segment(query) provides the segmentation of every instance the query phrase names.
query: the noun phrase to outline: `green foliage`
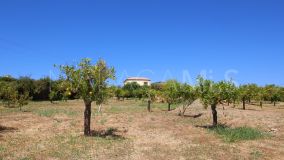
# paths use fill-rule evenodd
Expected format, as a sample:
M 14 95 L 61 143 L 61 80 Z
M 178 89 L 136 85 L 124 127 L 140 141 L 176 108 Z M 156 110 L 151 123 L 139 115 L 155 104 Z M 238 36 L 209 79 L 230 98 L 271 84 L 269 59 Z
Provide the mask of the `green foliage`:
M 126 93 L 125 90 L 121 89 L 123 88 L 118 87 L 115 91 L 115 95 L 118 100 L 120 100 L 122 97 L 124 99 L 126 97 Z
M 217 106 L 218 104 L 222 104 L 225 102 L 223 101 L 230 102 L 230 100 L 234 99 L 237 93 L 236 91 L 231 91 L 232 88 L 235 88 L 233 84 L 230 82 L 225 81 L 221 81 L 217 83 L 213 81 L 204 79 L 205 78 L 199 77 L 198 78 L 198 84 L 197 86 L 198 94 L 205 108 L 206 108 L 209 106 L 211 106 L 213 121 L 213 126 L 216 126 L 217 124 Z
M 189 106 L 198 98 L 198 94 L 197 93 L 196 88 L 193 87 L 187 84 L 182 84 L 177 88 L 178 90 L 177 94 L 178 96 L 178 100 L 180 104 L 181 102 L 182 106 L 179 111 L 179 115 L 184 116 L 184 114 Z
M 210 105 L 216 105 L 221 103 L 223 102 L 221 101 L 228 100 L 228 96 L 226 95 L 227 91 L 226 87 L 226 82 L 222 81 L 218 83 L 216 83 L 210 80 L 203 79 L 202 77 L 198 77 L 198 86 L 197 90 L 201 100 L 206 108 Z
M 13 76 L 7 75 L 5 76 L 1 76 L 0 78 L 0 82 L 14 82 L 18 79 L 11 77 Z
M 165 85 L 165 83 L 159 82 L 155 83 L 153 83 L 151 84 L 151 88 L 157 91 L 162 91 L 164 89 Z
M 106 100 L 107 96 L 107 80 L 109 79 L 113 79 L 115 78 L 114 73 L 114 68 L 110 68 L 107 66 L 105 61 L 101 60 L 100 60 L 94 65 L 93 66 L 90 59 L 84 59 L 79 63 L 78 67 L 74 66 L 75 65 L 65 66 L 60 66 L 60 70 L 62 71 L 62 78 L 66 81 L 63 81 L 65 86 L 70 86 L 70 88 L 66 88 L 66 91 L 71 91 L 67 93 L 69 94 L 72 90 L 73 91 L 79 94 L 84 100 L 84 101 L 89 102 L 96 101 L 97 104 L 101 104 Z
M 66 91 L 67 95 L 71 95 L 71 92 L 75 92 L 83 99 L 85 104 L 84 121 L 84 136 L 91 136 L 91 130 L 90 126 L 91 122 L 91 106 L 94 101 L 99 107 L 98 112 L 100 112 L 102 104 L 109 98 L 109 91 L 107 85 L 108 79 L 115 79 L 115 72 L 113 67 L 108 67 L 105 61 L 99 60 L 94 66 L 91 62 L 91 59 L 84 58 L 78 65 L 79 66 L 69 65 L 63 66 L 63 65 L 59 67 L 62 73 L 61 78 L 64 85 Z
M 126 94 L 125 95 L 126 98 L 134 98 L 138 95 L 135 94 L 137 94 L 137 90 L 140 90 L 142 88 L 138 83 L 134 82 L 130 83 L 128 83 L 123 86 L 123 90 L 124 90 Z
M 269 101 L 271 101 L 271 103 L 275 103 L 274 104 L 279 101 L 281 100 L 281 94 L 284 94 L 282 93 L 281 92 L 281 88 L 276 86 L 277 85 L 266 85 L 264 88 L 264 89 L 266 93 L 265 99 Z
M 133 91 L 133 95 L 135 98 L 142 99 L 143 97 L 143 88 L 138 88 L 140 89 L 137 89 Z
M 15 107 L 16 106 L 20 107 L 21 110 L 22 106 L 27 105 L 29 100 L 31 99 L 29 95 L 29 91 L 27 87 L 26 89 L 23 84 L 26 84 L 24 83 L 16 83 L 16 81 L 11 81 L 9 82 L 0 82 L 0 87 L 1 85 L 0 92 L 0 96 L 4 106 L 10 107 L 11 106 Z
M 262 138 L 266 135 L 262 133 L 262 132 L 258 130 L 253 128 L 245 127 L 231 128 L 222 126 L 218 126 L 210 129 L 212 131 L 223 138 L 226 142 L 235 142 L 245 140 L 255 140 L 261 138 Z
M 280 97 L 280 101 L 283 102 L 284 102 L 284 87 L 280 87 L 279 91 Z
M 28 105 L 28 101 L 32 98 L 29 96 L 29 92 L 25 92 L 21 94 L 18 94 L 17 101 L 18 104 L 20 108 L 20 111 L 24 105 Z
M 243 101 L 248 101 L 250 104 L 251 100 L 252 100 L 257 98 L 258 96 L 257 94 L 259 90 L 259 87 L 255 84 L 248 84 L 240 86 L 239 91 L 240 89 L 240 97 L 242 100 Z
M 33 97 L 33 100 L 47 100 L 49 99 L 49 95 L 51 88 L 51 84 L 52 80 L 48 77 L 43 77 L 45 78 L 42 78 L 36 81 L 34 81 L 35 89 Z
M 11 105 L 15 105 L 17 103 L 18 91 L 17 91 L 15 82 L 1 82 L 0 86 L 1 84 L 0 96 L 4 105 L 5 106 L 10 107 Z
M 52 104 L 53 102 L 54 101 L 58 99 L 56 99 L 57 95 L 57 92 L 55 91 L 51 91 L 49 94 L 49 99 Z
M 178 102 L 179 96 L 179 92 L 181 85 L 180 87 L 180 83 L 175 80 L 170 80 L 168 81 L 164 84 L 164 85 L 162 89 L 162 95 L 165 100 L 168 104 L 173 104 Z
M 236 101 L 237 100 L 239 96 L 239 92 L 236 86 L 230 81 L 221 81 L 216 83 L 216 82 L 209 80 L 203 79 L 202 77 L 198 77 L 198 86 L 197 90 L 202 102 L 203 102 L 204 106 L 204 107 L 208 107 L 210 105 L 217 105 L 226 102 Z
M 157 96 L 157 91 L 153 89 L 149 88 L 151 87 L 145 86 L 142 88 L 142 95 L 145 100 L 150 101 L 152 102 L 156 100 Z

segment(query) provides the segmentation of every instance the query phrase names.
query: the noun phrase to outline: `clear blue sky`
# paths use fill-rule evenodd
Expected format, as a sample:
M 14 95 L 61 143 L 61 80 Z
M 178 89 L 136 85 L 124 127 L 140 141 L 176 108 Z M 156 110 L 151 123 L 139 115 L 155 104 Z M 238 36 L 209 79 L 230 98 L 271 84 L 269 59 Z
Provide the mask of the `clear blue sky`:
M 254 82 L 260 84 L 274 83 L 280 85 L 284 85 L 284 0 L 278 0 L 138 0 L 95 0 L 89 1 L 79 0 L 75 1 L 69 0 L 1 0 L 0 5 L 0 75 L 10 74 L 14 76 L 29 75 L 36 79 L 51 74 L 56 77 L 56 73 L 52 64 L 73 64 L 82 58 L 89 57 L 95 60 L 101 57 L 117 69 L 118 85 L 127 76 L 144 76 L 149 77 L 154 81 L 160 81 L 170 78 L 176 78 L 181 81 L 193 81 L 196 76 L 201 73 L 207 73 L 207 77 L 216 80 L 224 79 L 227 71 L 233 71 L 227 75 L 239 83 Z

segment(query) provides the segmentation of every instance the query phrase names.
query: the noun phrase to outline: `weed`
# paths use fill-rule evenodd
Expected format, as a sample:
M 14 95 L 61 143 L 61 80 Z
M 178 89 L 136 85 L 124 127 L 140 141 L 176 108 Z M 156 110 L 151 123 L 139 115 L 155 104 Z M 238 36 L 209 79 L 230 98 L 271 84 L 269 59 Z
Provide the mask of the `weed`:
M 266 135 L 257 129 L 246 127 L 231 128 L 223 126 L 218 126 L 216 127 L 210 128 L 210 131 L 212 131 L 223 138 L 226 142 L 235 142 L 245 140 L 254 140 L 262 138 Z

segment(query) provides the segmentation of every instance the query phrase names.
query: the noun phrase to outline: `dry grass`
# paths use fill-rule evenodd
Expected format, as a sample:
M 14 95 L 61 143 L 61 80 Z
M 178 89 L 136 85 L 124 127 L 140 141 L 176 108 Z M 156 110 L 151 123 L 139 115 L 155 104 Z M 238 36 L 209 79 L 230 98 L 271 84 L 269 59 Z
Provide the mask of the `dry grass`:
M 178 117 L 176 110 L 170 112 L 164 111 L 168 108 L 166 104 L 153 104 L 153 112 L 149 113 L 146 110 L 146 104 L 142 102 L 133 100 L 123 101 L 110 101 L 103 109 L 103 114 L 96 114 L 96 107 L 93 107 L 92 126 L 94 133 L 94 137 L 84 137 L 82 132 L 83 126 L 83 111 L 84 109 L 82 101 L 75 100 L 66 102 L 57 102 L 55 105 L 48 102 L 32 102 L 27 106 L 24 107 L 24 112 L 21 112 L 17 109 L 6 108 L 0 107 L 0 159 L 95 159 L 102 160 L 106 159 L 137 160 L 153 159 L 158 160 L 167 160 L 175 159 L 179 160 L 194 159 L 278 159 L 283 159 L 284 155 L 284 113 L 283 104 L 276 108 L 267 103 L 262 109 L 256 106 L 247 106 L 248 110 L 240 110 L 241 107 L 233 108 L 230 106 L 218 107 L 219 122 L 232 128 L 245 127 L 255 128 L 265 133 L 269 132 L 272 136 L 254 140 L 246 141 L 240 141 L 233 143 L 228 143 L 218 136 L 207 129 L 195 126 L 205 126 L 211 124 L 211 115 L 210 110 L 206 110 L 197 102 L 188 110 L 184 118 Z

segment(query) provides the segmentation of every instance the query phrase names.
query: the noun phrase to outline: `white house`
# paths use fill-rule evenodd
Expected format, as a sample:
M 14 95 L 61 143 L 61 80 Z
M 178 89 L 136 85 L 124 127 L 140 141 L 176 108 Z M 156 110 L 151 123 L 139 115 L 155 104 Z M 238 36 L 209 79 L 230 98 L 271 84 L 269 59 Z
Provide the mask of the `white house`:
M 141 86 L 147 85 L 150 86 L 151 84 L 151 80 L 147 78 L 143 77 L 130 77 L 128 78 L 124 81 L 124 85 L 128 84 L 126 83 L 131 83 L 135 82 Z

